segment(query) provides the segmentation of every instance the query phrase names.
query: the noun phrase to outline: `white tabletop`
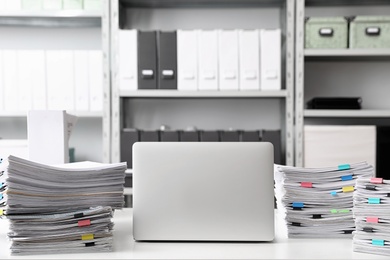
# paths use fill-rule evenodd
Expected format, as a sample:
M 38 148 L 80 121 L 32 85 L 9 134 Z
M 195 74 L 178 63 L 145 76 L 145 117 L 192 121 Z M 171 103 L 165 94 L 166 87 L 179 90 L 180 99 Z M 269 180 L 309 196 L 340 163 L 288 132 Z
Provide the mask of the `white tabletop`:
M 8 224 L 7 220 L 0 220 L 0 259 L 6 259 L 10 258 L 19 259 L 259 259 L 389 259 L 389 257 L 377 255 L 352 252 L 352 239 L 288 239 L 285 225 L 282 218 L 276 214 L 275 230 L 276 236 L 274 242 L 260 243 L 241 243 L 203 242 L 134 242 L 132 235 L 132 209 L 127 208 L 115 212 L 113 220 L 115 224 L 114 229 L 114 248 L 113 252 L 105 252 L 93 253 L 20 256 L 11 256 L 9 249 L 10 244 L 6 235 L 8 228 Z

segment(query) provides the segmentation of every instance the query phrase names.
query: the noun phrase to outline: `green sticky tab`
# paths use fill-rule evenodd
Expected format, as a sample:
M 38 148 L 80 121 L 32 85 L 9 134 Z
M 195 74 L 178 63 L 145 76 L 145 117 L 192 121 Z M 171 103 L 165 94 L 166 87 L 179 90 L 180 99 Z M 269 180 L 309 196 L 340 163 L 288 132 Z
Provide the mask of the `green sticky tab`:
M 380 198 L 368 198 L 368 204 L 380 204 Z
M 336 209 L 331 209 L 330 212 L 334 214 L 338 212 Z
M 337 211 L 339 212 L 337 213 L 348 213 L 351 211 L 348 209 L 342 209 Z
M 384 240 L 376 239 L 372 239 L 372 245 L 380 246 L 384 246 L 385 242 Z
M 347 170 L 351 168 L 349 164 L 340 164 L 342 165 L 338 165 L 338 170 Z

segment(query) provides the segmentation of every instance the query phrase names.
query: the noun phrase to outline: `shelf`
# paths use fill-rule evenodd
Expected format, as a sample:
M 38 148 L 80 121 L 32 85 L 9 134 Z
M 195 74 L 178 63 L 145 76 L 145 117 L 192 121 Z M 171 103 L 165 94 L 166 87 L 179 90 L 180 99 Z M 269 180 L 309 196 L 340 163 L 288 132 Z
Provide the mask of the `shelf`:
M 83 118 L 101 118 L 103 117 L 102 112 L 96 111 L 98 112 L 80 111 L 67 111 L 67 113 L 78 116 L 78 117 Z M 3 117 L 27 117 L 27 115 L 26 111 L 6 111 L 2 110 L 1 112 L 0 110 L 0 118 Z
M 304 109 L 304 117 L 326 117 L 331 118 L 329 117 L 339 118 L 343 117 L 344 118 L 385 118 L 389 117 L 390 119 L 390 110 L 364 110 L 366 109 L 360 110 L 325 110 L 321 109 L 317 110 L 310 109 L 306 109 L 305 111 Z
M 189 91 L 167 90 L 149 90 L 127 91 L 123 91 L 124 90 L 120 91 L 120 97 L 145 98 L 284 98 L 288 95 L 286 90 L 274 91 Z
M 348 60 L 390 60 L 390 49 L 304 49 L 304 55 L 306 60 Z
M 285 4 L 287 0 L 120 0 L 120 2 L 124 7 L 137 8 L 171 8 L 194 7 L 256 7 L 270 7 L 281 6 Z
M 386 5 L 390 4 L 388 0 L 306 0 L 306 6 L 344 6 L 363 5 Z
M 5 26 L 18 26 L 41 27 L 100 27 L 101 25 L 102 11 L 69 10 L 60 10 L 58 11 L 48 10 L 30 11 L 21 10 L 17 11 L 0 11 L 0 25 Z

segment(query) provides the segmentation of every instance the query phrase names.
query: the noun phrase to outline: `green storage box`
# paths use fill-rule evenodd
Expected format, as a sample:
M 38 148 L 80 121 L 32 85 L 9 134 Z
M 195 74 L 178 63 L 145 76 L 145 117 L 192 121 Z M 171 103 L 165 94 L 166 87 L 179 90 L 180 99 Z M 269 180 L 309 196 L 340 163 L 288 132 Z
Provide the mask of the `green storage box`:
M 340 48 L 348 48 L 348 21 L 343 17 L 311 17 L 306 20 L 305 25 L 305 48 L 329 49 Z
M 25 10 L 41 10 L 42 8 L 42 0 L 22 0 L 21 5 L 22 3 L 22 9 Z
M 390 48 L 390 16 L 357 16 L 350 24 L 350 48 Z

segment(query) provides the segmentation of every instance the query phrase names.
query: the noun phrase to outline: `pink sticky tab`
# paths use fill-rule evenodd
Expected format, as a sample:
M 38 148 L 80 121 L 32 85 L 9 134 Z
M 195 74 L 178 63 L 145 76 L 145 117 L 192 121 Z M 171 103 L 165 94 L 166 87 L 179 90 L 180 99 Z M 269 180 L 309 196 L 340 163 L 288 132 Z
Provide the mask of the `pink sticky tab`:
M 312 188 L 312 182 L 301 182 L 301 187 L 310 188 Z
M 90 219 L 85 219 L 87 220 L 82 220 L 78 221 L 78 226 L 81 227 L 85 226 L 89 226 L 91 223 Z
M 378 223 L 379 222 L 379 218 L 377 217 L 366 217 L 366 222 L 369 223 Z
M 383 178 L 371 178 L 370 181 L 371 183 L 378 184 L 382 184 L 383 182 Z

